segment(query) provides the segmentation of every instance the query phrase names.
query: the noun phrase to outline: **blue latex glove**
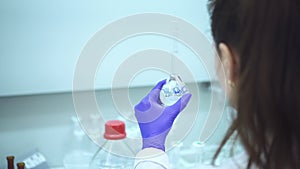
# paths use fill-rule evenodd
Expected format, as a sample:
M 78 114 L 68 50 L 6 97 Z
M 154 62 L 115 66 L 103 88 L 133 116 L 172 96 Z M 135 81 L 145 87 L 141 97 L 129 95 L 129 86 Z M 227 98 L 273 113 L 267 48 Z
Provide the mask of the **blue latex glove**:
M 166 83 L 166 79 L 158 83 L 150 92 L 147 96 L 140 101 L 135 107 L 135 115 L 137 119 L 139 125 L 143 140 L 143 149 L 152 147 L 160 149 L 165 151 L 165 141 L 168 134 L 172 126 L 175 119 L 180 112 L 185 108 L 191 97 L 189 93 L 182 96 L 177 102 L 170 106 L 166 107 L 162 104 L 159 97 L 162 86 Z

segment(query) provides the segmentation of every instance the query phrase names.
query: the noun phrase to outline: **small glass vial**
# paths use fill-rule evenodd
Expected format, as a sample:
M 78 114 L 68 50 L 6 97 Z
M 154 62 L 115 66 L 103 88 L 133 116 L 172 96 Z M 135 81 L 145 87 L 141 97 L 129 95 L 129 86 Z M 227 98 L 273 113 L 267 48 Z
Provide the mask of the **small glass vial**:
M 17 163 L 17 165 L 18 169 L 25 169 L 25 163 L 24 162 L 21 162 Z
M 184 94 L 189 93 L 189 91 L 187 87 L 180 77 L 181 76 L 177 75 L 171 74 L 165 85 L 162 88 L 160 95 L 160 99 L 163 105 L 168 106 L 172 105 L 178 101 Z
M 93 157 L 91 162 L 90 165 L 90 169 L 124 169 L 131 168 L 133 167 L 133 163 L 131 158 L 134 154 L 134 153 L 130 147 L 129 147 L 125 141 L 126 135 L 125 128 L 125 124 L 123 121 L 117 120 L 110 120 L 105 123 L 105 128 L 104 139 L 106 140 L 104 144 L 100 147 Z M 115 152 L 121 151 L 123 152 L 119 154 Z
M 14 156 L 8 156 L 6 157 L 7 161 L 7 169 L 14 169 Z

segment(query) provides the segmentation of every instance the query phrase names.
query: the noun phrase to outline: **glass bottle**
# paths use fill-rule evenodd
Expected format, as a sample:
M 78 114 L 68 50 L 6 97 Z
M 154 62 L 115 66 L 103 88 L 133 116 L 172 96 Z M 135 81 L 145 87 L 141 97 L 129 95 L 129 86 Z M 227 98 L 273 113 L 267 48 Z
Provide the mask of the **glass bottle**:
M 183 146 L 183 142 L 177 141 L 176 141 L 173 146 L 172 150 L 167 153 L 170 153 L 170 164 L 172 169 L 176 169 L 181 167 L 180 164 L 181 155 L 181 151 Z
M 21 162 L 17 163 L 17 165 L 18 169 L 25 169 L 25 163 L 24 162 Z
M 117 120 L 110 120 L 105 123 L 105 128 L 104 139 L 106 140 L 104 144 L 100 147 L 93 157 L 90 164 L 90 169 L 123 169 L 132 168 L 133 166 L 133 160 L 129 157 L 133 157 L 135 155 L 133 151 L 128 145 L 125 141 L 126 135 L 125 128 L 125 124 L 123 121 Z
M 10 169 L 14 169 L 14 156 L 8 156 L 6 157 L 7 161 L 7 168 Z
M 73 123 L 73 128 L 71 141 L 70 145 L 70 149 L 66 154 L 64 157 L 63 162 L 65 168 L 68 169 L 88 169 L 89 167 L 89 163 L 91 159 L 93 154 L 91 153 L 89 148 L 90 140 L 89 140 L 80 126 L 79 121 L 76 117 L 72 116 L 71 119 Z

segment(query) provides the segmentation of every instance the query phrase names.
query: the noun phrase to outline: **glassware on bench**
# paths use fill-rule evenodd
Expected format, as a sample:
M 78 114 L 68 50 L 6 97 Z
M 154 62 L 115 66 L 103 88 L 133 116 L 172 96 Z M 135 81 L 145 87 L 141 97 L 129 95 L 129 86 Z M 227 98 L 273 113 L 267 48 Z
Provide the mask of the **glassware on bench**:
M 131 158 L 134 154 L 133 150 L 128 145 L 125 140 L 126 136 L 125 128 L 125 124 L 123 121 L 117 120 L 110 120 L 105 123 L 105 131 L 104 136 L 105 142 L 98 150 L 94 155 L 90 163 L 90 169 L 123 169 L 132 168 L 133 166 L 133 162 Z M 121 151 L 122 151 L 122 155 L 116 153 L 116 150 Z

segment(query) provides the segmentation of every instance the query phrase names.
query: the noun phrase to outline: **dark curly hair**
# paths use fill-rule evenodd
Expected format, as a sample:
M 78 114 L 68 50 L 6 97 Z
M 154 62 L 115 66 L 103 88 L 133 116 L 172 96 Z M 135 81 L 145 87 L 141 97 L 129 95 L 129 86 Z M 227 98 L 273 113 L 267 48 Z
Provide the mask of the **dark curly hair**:
M 300 0 L 209 0 L 212 34 L 217 47 L 219 43 L 226 43 L 238 56 L 240 61 L 237 86 L 235 88 L 236 108 L 238 112 L 237 118 L 233 122 L 219 148 L 214 158 L 215 160 L 220 151 L 231 135 L 236 132 L 237 136 L 240 140 L 249 156 L 248 169 L 252 166 L 264 169 L 300 169 Z

